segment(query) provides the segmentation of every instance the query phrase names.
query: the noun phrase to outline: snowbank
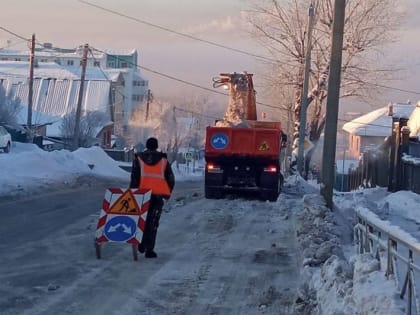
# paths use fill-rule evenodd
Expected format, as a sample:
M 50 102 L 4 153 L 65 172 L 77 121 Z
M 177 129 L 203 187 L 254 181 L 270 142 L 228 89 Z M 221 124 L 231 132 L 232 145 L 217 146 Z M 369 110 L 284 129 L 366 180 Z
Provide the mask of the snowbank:
M 296 230 L 298 242 L 302 258 L 302 279 L 295 306 L 296 314 L 330 315 L 337 314 L 359 314 L 380 315 L 387 314 L 400 315 L 404 314 L 403 309 L 397 301 L 396 286 L 394 279 L 387 280 L 384 276 L 385 271 L 381 270 L 379 262 L 370 254 L 356 254 L 347 259 L 342 250 L 347 246 L 351 246 L 352 223 L 342 216 L 338 209 L 332 211 L 326 207 L 324 200 L 319 194 L 306 194 L 302 200 L 302 211 L 296 214 Z

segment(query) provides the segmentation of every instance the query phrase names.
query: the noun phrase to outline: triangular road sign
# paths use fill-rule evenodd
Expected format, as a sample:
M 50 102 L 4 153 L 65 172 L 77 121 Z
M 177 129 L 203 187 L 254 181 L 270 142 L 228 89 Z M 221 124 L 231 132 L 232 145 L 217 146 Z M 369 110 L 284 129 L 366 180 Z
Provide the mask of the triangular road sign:
M 136 200 L 131 190 L 127 189 L 113 204 L 110 208 L 108 212 L 108 213 L 121 214 L 137 215 L 140 213 L 140 209 Z

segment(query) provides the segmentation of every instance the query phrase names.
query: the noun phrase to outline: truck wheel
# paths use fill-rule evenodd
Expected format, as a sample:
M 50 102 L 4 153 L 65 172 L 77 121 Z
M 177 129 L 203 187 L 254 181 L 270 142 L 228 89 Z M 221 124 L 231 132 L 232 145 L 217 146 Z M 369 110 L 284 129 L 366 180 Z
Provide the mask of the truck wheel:
M 271 202 L 276 202 L 278 198 L 278 194 L 276 193 L 270 193 L 268 196 L 268 200 Z
M 279 194 L 276 192 L 263 192 L 262 194 L 261 192 L 261 197 L 262 201 L 266 201 L 267 200 L 271 202 L 276 202 Z
M 221 191 L 209 188 L 205 188 L 205 198 L 208 199 L 218 199 L 222 198 L 222 194 Z

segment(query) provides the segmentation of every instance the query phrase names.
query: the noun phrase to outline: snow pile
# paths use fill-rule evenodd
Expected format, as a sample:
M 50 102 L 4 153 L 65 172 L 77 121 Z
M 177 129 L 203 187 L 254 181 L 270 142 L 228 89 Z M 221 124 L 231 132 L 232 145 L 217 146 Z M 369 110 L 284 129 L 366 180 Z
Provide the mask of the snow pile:
M 118 177 L 127 177 L 127 172 L 122 169 L 118 167 L 116 169 L 116 161 L 113 159 L 102 149 L 99 147 L 96 146 L 88 148 L 80 148 L 72 153 L 77 157 L 83 161 L 95 170 L 95 171 L 103 176 Z
M 11 152 L 7 154 L 0 154 L 0 175 L 1 181 L 0 196 L 6 195 L 16 195 L 29 190 L 38 188 L 42 186 L 46 188 L 50 185 L 54 184 L 58 182 L 65 183 L 71 182 L 74 178 L 90 171 L 89 166 L 67 150 L 49 152 L 42 150 L 33 144 L 28 144 L 14 143 Z
M 0 197 L 4 197 L 19 196 L 79 185 L 82 181 L 87 182 L 95 182 L 98 177 L 109 179 L 119 182 L 129 182 L 130 177 L 130 173 L 123 170 L 120 166 L 131 166 L 131 163 L 116 161 L 109 157 L 104 150 L 96 146 L 88 148 L 80 148 L 72 152 L 67 150 L 45 151 L 33 144 L 27 143 L 14 142 L 10 153 L 0 153 Z M 176 177 L 176 181 L 193 180 L 203 179 L 204 161 L 202 160 L 195 164 L 172 166 Z
M 303 201 L 303 210 L 296 214 L 296 230 L 297 238 L 302 257 L 302 266 L 303 270 L 302 283 L 299 290 L 295 308 L 296 314 L 335 314 L 337 310 L 345 311 L 345 314 L 353 314 L 355 307 L 348 289 L 351 285 L 351 274 L 349 266 L 340 247 L 339 231 L 334 224 L 334 213 L 327 208 L 323 199 L 319 194 L 309 194 L 304 196 Z M 329 303 L 331 296 L 334 296 L 335 303 Z
M 420 204 L 420 195 L 414 193 L 410 191 L 399 191 L 394 193 L 390 194 L 385 198 L 377 203 L 379 207 L 384 207 L 388 208 L 389 214 L 399 215 L 404 217 L 415 221 L 420 224 L 420 213 L 417 207 L 413 208 L 413 204 Z
M 231 82 L 229 82 L 229 101 L 227 109 L 223 119 L 215 124 L 218 127 L 235 127 L 248 128 L 250 127 L 246 121 L 247 117 L 247 113 L 249 98 L 249 93 L 253 93 L 254 101 L 255 105 L 255 91 L 249 91 L 249 85 L 246 72 L 242 74 L 234 73 L 231 76 Z
M 352 261 L 354 265 L 353 294 L 353 298 L 357 305 L 359 313 L 364 314 L 386 314 L 401 315 L 405 314 L 403 307 L 397 305 L 395 301 L 399 298 L 395 289 L 395 283 L 393 280 L 383 281 L 378 286 L 378 279 L 384 278 L 384 272 L 381 268 L 379 261 L 373 258 L 371 254 L 362 254 L 352 257 Z M 394 291 L 394 298 L 390 298 L 390 297 Z M 375 295 L 371 293 L 375 291 Z
M 297 238 L 302 258 L 302 277 L 297 299 L 295 305 L 296 314 L 332 315 L 337 314 L 363 314 L 376 315 L 391 314 L 396 315 L 403 314 L 402 308 L 397 301 L 397 293 L 395 281 L 391 277 L 388 281 L 384 276 L 386 271 L 381 270 L 379 262 L 370 254 L 356 254 L 347 259 L 343 250 L 350 241 L 352 222 L 348 222 L 348 217 L 344 218 L 338 209 L 331 210 L 327 208 L 323 199 L 319 194 L 306 194 L 302 200 L 302 211 L 296 214 L 296 228 Z M 352 253 L 356 252 L 353 246 Z

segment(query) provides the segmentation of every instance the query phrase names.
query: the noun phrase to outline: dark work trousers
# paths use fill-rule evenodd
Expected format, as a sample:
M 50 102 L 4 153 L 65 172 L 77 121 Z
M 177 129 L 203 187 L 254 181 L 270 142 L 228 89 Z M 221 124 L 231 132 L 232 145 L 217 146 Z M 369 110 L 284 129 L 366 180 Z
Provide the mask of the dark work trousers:
M 150 201 L 149 208 L 146 219 L 146 223 L 145 228 L 142 239 L 142 244 L 146 251 L 151 251 L 154 249 L 160 217 L 162 212 L 163 204 L 163 198 L 160 196 L 152 195 Z

